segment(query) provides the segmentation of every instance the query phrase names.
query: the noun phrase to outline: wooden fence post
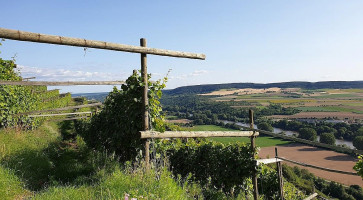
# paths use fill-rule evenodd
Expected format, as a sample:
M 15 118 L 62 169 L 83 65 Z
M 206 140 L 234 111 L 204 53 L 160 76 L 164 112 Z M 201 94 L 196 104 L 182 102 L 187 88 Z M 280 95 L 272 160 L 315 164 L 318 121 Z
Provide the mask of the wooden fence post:
M 254 192 L 253 190 L 254 198 L 254 200 L 257 200 L 259 195 L 258 194 L 257 176 L 257 174 L 255 171 L 253 174 L 252 180 Z M 254 129 L 254 123 L 253 114 L 253 110 L 249 110 L 249 114 L 250 126 L 251 129 Z M 251 150 L 255 151 L 255 136 L 252 136 L 250 137 L 251 141 Z M 255 154 L 254 155 L 255 157 Z
M 143 108 L 143 130 L 145 131 L 149 130 L 149 122 L 148 103 L 148 83 L 147 64 L 147 54 L 143 53 L 141 53 L 141 72 L 142 80 L 144 84 L 143 92 L 142 96 Z M 149 140 L 148 138 L 145 142 L 145 157 L 146 167 L 149 168 L 150 157 L 149 150 Z M 140 41 L 140 46 L 142 47 L 146 47 L 146 40 L 145 38 L 141 38 Z
M 278 177 L 279 185 L 280 199 L 284 200 L 283 187 L 283 180 L 282 175 L 283 177 L 282 170 L 281 162 L 276 162 Z M 275 156 L 276 160 L 278 158 L 278 154 L 277 147 L 275 147 Z

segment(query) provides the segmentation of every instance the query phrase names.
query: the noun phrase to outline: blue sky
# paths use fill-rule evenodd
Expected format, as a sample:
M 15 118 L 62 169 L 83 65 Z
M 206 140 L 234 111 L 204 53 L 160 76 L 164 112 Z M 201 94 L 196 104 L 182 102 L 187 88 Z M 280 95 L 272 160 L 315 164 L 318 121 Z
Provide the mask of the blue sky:
M 359 80 L 363 80 L 363 1 L 311 0 L 289 1 L 284 0 L 248 1 L 104 1 L 1 1 L 0 27 L 49 34 L 82 38 L 134 45 L 139 45 L 139 38 L 147 38 L 149 47 L 207 54 L 206 61 L 156 56 L 148 55 L 148 67 L 155 80 L 162 77 L 170 70 L 168 88 L 187 85 L 237 82 L 256 82 L 260 83 L 294 81 Z M 2 58 L 9 59 L 15 55 L 24 77 L 36 76 L 38 80 L 123 80 L 131 74 L 132 70 L 140 68 L 140 55 L 128 53 L 89 49 L 85 52 L 82 48 L 50 45 L 6 40 L 0 48 Z M 62 92 L 88 92 L 109 91 L 111 87 L 89 86 L 79 86 L 77 87 L 62 87 Z

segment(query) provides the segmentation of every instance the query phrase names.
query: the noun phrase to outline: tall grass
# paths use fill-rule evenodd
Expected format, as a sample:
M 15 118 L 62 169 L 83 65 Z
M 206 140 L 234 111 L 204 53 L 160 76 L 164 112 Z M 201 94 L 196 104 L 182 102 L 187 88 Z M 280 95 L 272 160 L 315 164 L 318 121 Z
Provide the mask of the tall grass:
M 0 166 L 0 198 L 4 200 L 16 199 L 20 199 L 23 197 L 29 196 L 31 194 L 28 190 L 24 189 L 24 185 L 23 183 L 11 170 L 7 169 L 1 165 Z
M 118 161 L 114 155 L 106 152 L 95 151 L 89 148 L 79 136 L 77 136 L 71 140 L 61 140 L 68 138 L 64 135 L 73 135 L 73 126 L 69 124 L 46 123 L 38 129 L 33 131 L 10 130 L 0 130 L 0 199 L 15 199 L 20 198 L 43 199 L 123 199 L 126 194 L 139 199 L 191 199 L 195 196 L 202 197 L 201 189 L 195 184 L 190 184 L 174 178 L 171 173 L 165 168 L 146 170 L 140 165 L 137 167 L 126 166 Z

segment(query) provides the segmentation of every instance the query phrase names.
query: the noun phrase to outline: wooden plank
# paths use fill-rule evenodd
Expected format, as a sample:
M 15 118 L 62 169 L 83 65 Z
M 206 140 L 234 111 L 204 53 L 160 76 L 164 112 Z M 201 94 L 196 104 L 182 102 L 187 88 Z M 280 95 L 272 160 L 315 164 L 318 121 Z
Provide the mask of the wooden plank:
M 153 131 L 140 131 L 141 134 L 141 138 L 190 138 L 211 137 L 249 137 L 253 135 L 257 136 L 260 133 L 251 131 L 166 131 L 162 133 L 161 132 Z
M 311 200 L 318 196 L 318 194 L 317 193 L 313 193 L 313 194 L 304 199 L 305 200 Z
M 276 164 L 278 175 L 279 188 L 280 198 L 282 200 L 284 200 L 284 196 L 283 183 L 283 176 L 281 162 L 277 162 Z M 275 158 L 278 159 L 278 151 L 276 146 L 275 149 Z
M 255 171 L 252 175 L 252 179 L 253 189 L 254 200 L 258 200 L 259 198 L 258 188 L 257 179 L 257 174 Z M 254 153 L 255 151 L 254 156 L 256 155 L 255 142 L 256 135 L 255 137 L 256 132 L 254 131 L 253 130 L 253 134 L 250 138 L 251 144 L 251 149 Z M 252 130 L 254 127 L 254 123 L 253 110 L 250 109 L 249 111 L 249 115 L 250 127 Z M 257 160 L 256 163 L 257 165 Z
M 142 101 L 143 125 L 143 130 L 148 132 L 149 128 L 149 119 L 148 104 L 149 106 L 148 99 L 148 83 L 147 64 L 147 54 L 143 53 L 141 55 L 141 75 L 144 87 L 143 86 L 142 95 Z M 145 147 L 145 157 L 146 169 L 148 170 L 150 167 L 150 142 L 147 138 L 144 145 Z M 142 47 L 146 47 L 146 39 L 141 37 L 140 42 L 140 46 Z
M 56 81 L 58 82 L 44 81 L 0 81 L 0 85 L 27 85 L 46 86 L 64 86 L 83 85 L 120 85 L 125 83 L 125 81 L 68 81 L 62 82 Z
M 267 159 L 258 159 L 257 161 L 257 165 L 263 164 L 267 164 L 279 162 L 283 161 L 283 160 L 276 158 L 271 158 Z
M 113 43 L 100 41 L 82 39 L 80 38 L 75 38 L 59 36 L 43 34 L 10 29 L 0 28 L 0 38 L 16 40 L 23 41 L 28 41 L 32 42 L 53 44 L 62 45 L 82 47 L 120 51 L 135 53 L 140 53 L 157 55 L 164 56 L 175 57 L 196 59 L 200 59 L 205 60 L 206 56 L 204 54 L 175 51 L 161 49 L 151 48 L 136 46 Z
M 92 112 L 78 112 L 74 113 L 66 113 L 52 114 L 36 115 L 30 115 L 27 117 L 46 117 L 57 116 L 72 115 L 88 114 L 92 114 Z
M 79 119 L 85 119 L 89 118 L 84 116 L 82 117 L 77 117 L 69 118 L 55 119 L 45 120 L 48 121 L 67 121 Z
M 96 103 L 92 104 L 88 104 L 75 106 L 72 106 L 60 108 L 48 110 L 33 111 L 29 112 L 15 114 L 18 115 L 23 115 L 34 114 L 48 112 L 65 111 L 65 110 L 76 109 L 90 107 L 102 106 L 104 104 L 100 103 Z
M 307 140 L 301 138 L 289 136 L 282 134 L 275 133 L 263 130 L 257 129 L 253 129 L 245 127 L 243 129 L 259 131 L 262 134 L 270 135 L 271 136 L 288 140 L 294 141 L 300 143 L 311 145 L 317 147 L 321 147 L 344 153 L 350 153 L 348 154 L 354 153 L 359 154 L 363 154 L 363 150 L 360 150 L 345 148 L 333 145 L 326 144 L 313 141 Z
M 338 170 L 327 168 L 322 167 L 308 164 L 292 160 L 281 157 L 277 157 L 280 159 L 284 161 L 290 162 L 295 164 L 307 167 L 318 169 L 331 172 L 343 174 L 359 176 L 356 172 L 350 172 Z

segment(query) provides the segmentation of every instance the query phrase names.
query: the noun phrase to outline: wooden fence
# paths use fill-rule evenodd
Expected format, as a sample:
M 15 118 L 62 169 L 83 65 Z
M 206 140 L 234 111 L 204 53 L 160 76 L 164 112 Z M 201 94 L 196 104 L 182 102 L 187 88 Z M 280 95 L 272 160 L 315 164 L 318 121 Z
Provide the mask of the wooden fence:
M 120 85 L 126 83 L 123 81 L 72 81 L 60 82 L 40 81 L 0 81 L 0 85 L 14 85 L 41 86 L 65 86 L 84 85 Z
M 148 107 L 148 87 L 147 64 L 147 54 L 174 57 L 205 60 L 206 56 L 202 54 L 185 52 L 151 48 L 148 48 L 146 44 L 146 39 L 142 38 L 140 40 L 140 46 L 136 46 L 112 43 L 107 42 L 68 37 L 58 36 L 36 33 L 0 28 L 0 38 L 24 41 L 72 46 L 92 48 L 120 51 L 135 53 L 141 53 L 141 75 L 144 86 L 142 97 L 143 107 L 143 135 L 150 134 L 155 136 L 156 133 L 149 132 L 149 114 L 147 109 Z M 74 82 L 38 82 L 34 81 L 10 82 L 1 81 L 0 84 L 14 85 L 81 85 L 86 83 Z M 251 148 L 255 150 L 255 137 L 259 134 L 255 131 L 245 132 L 233 133 L 239 136 L 247 136 L 251 138 Z M 258 200 L 257 174 L 253 174 L 253 179 L 252 177 L 254 192 L 254 199 Z M 145 145 L 145 160 L 148 165 L 149 162 L 149 140 L 146 138 Z M 177 134 L 182 137 L 196 136 L 201 135 L 194 132 L 187 133 L 168 133 L 171 134 Z M 250 109 L 250 120 L 251 128 L 253 128 L 253 113 Z M 214 133 L 205 133 L 204 136 L 207 137 L 216 136 L 218 132 Z M 94 82 L 86 85 L 95 85 L 106 84 L 106 82 L 98 83 Z M 158 133 L 159 137 L 165 136 L 165 134 Z M 224 132 L 225 136 L 234 134 Z M 171 138 L 171 135 L 167 136 Z M 123 84 L 119 82 L 118 84 Z
M 251 128 L 248 130 L 253 130 L 257 131 L 262 134 L 269 135 L 271 136 L 280 138 L 293 141 L 300 143 L 306 144 L 323 148 L 328 149 L 339 152 L 351 154 L 363 154 L 363 151 L 361 150 L 351 149 L 338 146 L 334 145 L 326 144 L 318 142 L 307 140 L 300 138 L 289 136 L 283 134 L 279 134 L 263 130 Z
M 278 174 L 279 186 L 279 190 L 281 199 L 284 199 L 283 188 L 283 180 L 282 167 L 281 162 L 284 161 L 292 163 L 298 165 L 317 169 L 330 172 L 342 174 L 360 176 L 355 172 L 351 172 L 333 169 L 318 166 L 300 162 L 278 156 L 278 151 L 276 146 L 275 149 L 275 158 L 265 159 L 261 159 L 257 160 L 257 164 L 265 164 L 276 163 L 277 172 Z M 313 199 L 319 195 L 317 193 L 313 193 L 313 194 L 304 199 L 304 200 L 308 200 Z
M 251 131 L 167 131 L 163 132 L 151 131 L 140 131 L 141 138 L 147 139 L 145 147 L 145 161 L 148 169 L 149 165 L 149 139 L 166 138 L 198 138 L 203 137 L 201 138 L 212 137 L 250 137 L 251 143 L 251 149 L 255 152 L 255 139 L 259 134 L 257 131 L 253 130 Z M 254 199 L 258 199 L 257 175 L 258 174 L 254 173 L 252 179 L 254 191 L 253 190 L 254 195 Z M 250 127 L 253 128 L 254 124 L 253 111 L 249 110 Z M 257 164 L 257 159 L 256 162 Z

